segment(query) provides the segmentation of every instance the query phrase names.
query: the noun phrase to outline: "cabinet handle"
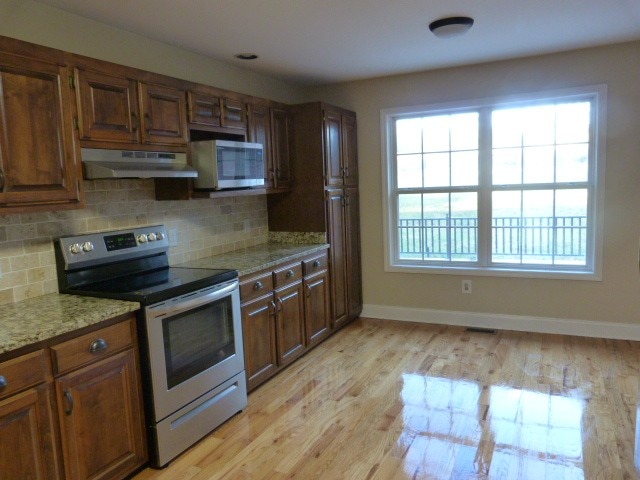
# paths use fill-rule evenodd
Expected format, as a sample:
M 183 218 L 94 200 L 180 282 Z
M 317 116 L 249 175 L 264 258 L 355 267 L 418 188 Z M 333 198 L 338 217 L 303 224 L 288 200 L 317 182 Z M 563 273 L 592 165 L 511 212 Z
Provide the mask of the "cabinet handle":
M 3 170 L 1 168 L 0 171 L 0 191 L 4 191 L 5 189 L 5 175 Z
M 279 306 L 277 309 L 277 312 L 282 312 L 283 308 L 283 301 L 282 299 L 278 297 L 276 300 L 276 301 Z
M 256 291 L 260 290 L 265 287 L 264 286 L 262 282 L 258 281 L 256 281 L 253 287 L 253 290 Z
M 71 415 L 72 411 L 73 413 L 74 401 L 71 393 L 69 390 L 65 390 L 64 393 L 64 397 L 67 403 L 67 407 L 65 409 L 65 414 L 67 415 Z
M 150 115 L 148 114 L 150 113 L 145 113 L 145 117 L 147 129 L 147 132 L 150 132 L 152 129 L 152 120 Z
M 310 297 L 312 292 L 311 290 L 311 286 L 307 284 L 305 285 L 306 291 L 306 296 L 309 297 Z
M 317 268 L 321 265 L 320 261 L 317 260 L 313 262 L 312 266 L 315 268 Z
M 271 310 L 270 315 L 275 317 L 277 310 L 276 305 L 274 301 L 272 301 L 268 304 L 270 305 L 270 309 L 272 309 L 272 312 Z
M 294 271 L 290 269 L 286 273 L 286 278 L 290 278 L 294 276 Z
M 4 376 L 0 376 L 0 389 L 4 388 L 8 386 L 8 382 Z
M 89 352 L 92 353 L 97 353 L 102 351 L 108 348 L 108 344 L 104 339 L 100 338 L 91 343 L 89 348 Z
M 348 166 L 345 166 L 344 171 L 344 177 L 349 177 L 349 170 Z
M 132 122 L 132 126 L 131 128 L 132 132 L 137 132 L 138 130 L 139 125 L 139 121 L 137 116 L 135 112 L 132 112 L 131 114 Z

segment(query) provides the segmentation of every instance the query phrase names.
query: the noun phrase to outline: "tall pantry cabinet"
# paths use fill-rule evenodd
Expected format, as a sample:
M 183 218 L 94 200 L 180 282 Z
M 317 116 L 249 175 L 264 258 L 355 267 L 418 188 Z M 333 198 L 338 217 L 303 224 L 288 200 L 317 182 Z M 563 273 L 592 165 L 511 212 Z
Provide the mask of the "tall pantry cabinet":
M 356 122 L 355 113 L 338 107 L 318 102 L 291 106 L 290 110 L 291 170 L 293 188 L 290 193 L 268 196 L 269 231 L 306 232 L 325 232 L 330 246 L 330 264 L 333 328 L 337 328 L 360 314 L 362 310 L 358 176 Z

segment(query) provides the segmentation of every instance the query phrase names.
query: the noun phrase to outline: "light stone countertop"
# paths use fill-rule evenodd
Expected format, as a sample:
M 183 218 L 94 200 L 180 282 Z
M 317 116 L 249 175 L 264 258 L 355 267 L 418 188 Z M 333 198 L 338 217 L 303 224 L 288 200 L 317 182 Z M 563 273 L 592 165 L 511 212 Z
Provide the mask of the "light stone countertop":
M 140 306 L 138 302 L 133 302 L 81 296 L 53 293 L 10 304 L 0 306 L 0 354 L 25 346 L 53 338 L 59 335 L 77 330 L 117 316 L 138 310 Z
M 255 246 L 187 262 L 174 266 L 196 268 L 228 268 L 238 270 L 240 276 L 246 275 L 270 268 L 287 261 L 293 261 L 304 256 L 325 250 L 330 246 L 325 243 L 301 244 L 269 242 Z

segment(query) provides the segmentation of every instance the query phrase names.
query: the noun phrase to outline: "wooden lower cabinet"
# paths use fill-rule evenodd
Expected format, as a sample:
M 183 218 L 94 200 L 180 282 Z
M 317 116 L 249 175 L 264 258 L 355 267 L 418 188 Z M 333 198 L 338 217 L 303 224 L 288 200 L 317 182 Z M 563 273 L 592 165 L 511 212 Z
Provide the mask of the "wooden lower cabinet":
M 331 323 L 330 297 L 327 252 L 323 251 L 303 258 L 295 262 L 287 262 L 265 271 L 242 278 L 240 287 L 242 302 L 243 337 L 244 343 L 245 367 L 248 389 L 252 390 L 298 358 L 332 333 Z
M 287 365 L 304 353 L 305 344 L 304 321 L 304 308 L 303 289 L 301 280 L 292 284 L 276 290 L 275 295 L 277 334 L 277 341 L 278 361 L 280 366 Z
M 137 381 L 136 368 L 133 348 L 62 376 L 55 381 L 65 462 L 66 478 L 71 479 L 105 479 L 122 478 L 140 465 L 145 459 L 144 437 L 139 400 L 140 393 Z
M 278 369 L 278 357 L 276 349 L 276 328 L 274 319 L 275 305 L 271 291 L 269 294 L 242 305 L 242 323 L 245 358 L 245 369 L 249 388 L 255 387 L 273 375 Z
M 0 401 L 0 479 L 4 480 L 27 479 L 60 479 L 60 462 L 53 423 L 51 385 L 43 384 L 14 395 Z

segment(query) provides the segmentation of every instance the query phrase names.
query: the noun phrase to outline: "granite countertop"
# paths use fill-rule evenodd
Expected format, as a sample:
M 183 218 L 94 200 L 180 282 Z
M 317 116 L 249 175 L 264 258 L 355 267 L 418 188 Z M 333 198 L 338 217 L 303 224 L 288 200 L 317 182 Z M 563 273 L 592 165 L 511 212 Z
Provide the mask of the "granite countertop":
M 91 297 L 53 293 L 15 303 L 0 306 L 0 354 L 25 346 L 42 341 L 124 314 L 138 310 L 141 306 L 136 302 L 122 301 Z
M 195 268 L 222 268 L 237 269 L 240 276 L 251 274 L 274 266 L 287 261 L 292 261 L 307 255 L 327 249 L 329 245 L 325 243 L 301 244 L 293 244 L 269 242 L 260 245 L 183 263 L 175 266 Z

